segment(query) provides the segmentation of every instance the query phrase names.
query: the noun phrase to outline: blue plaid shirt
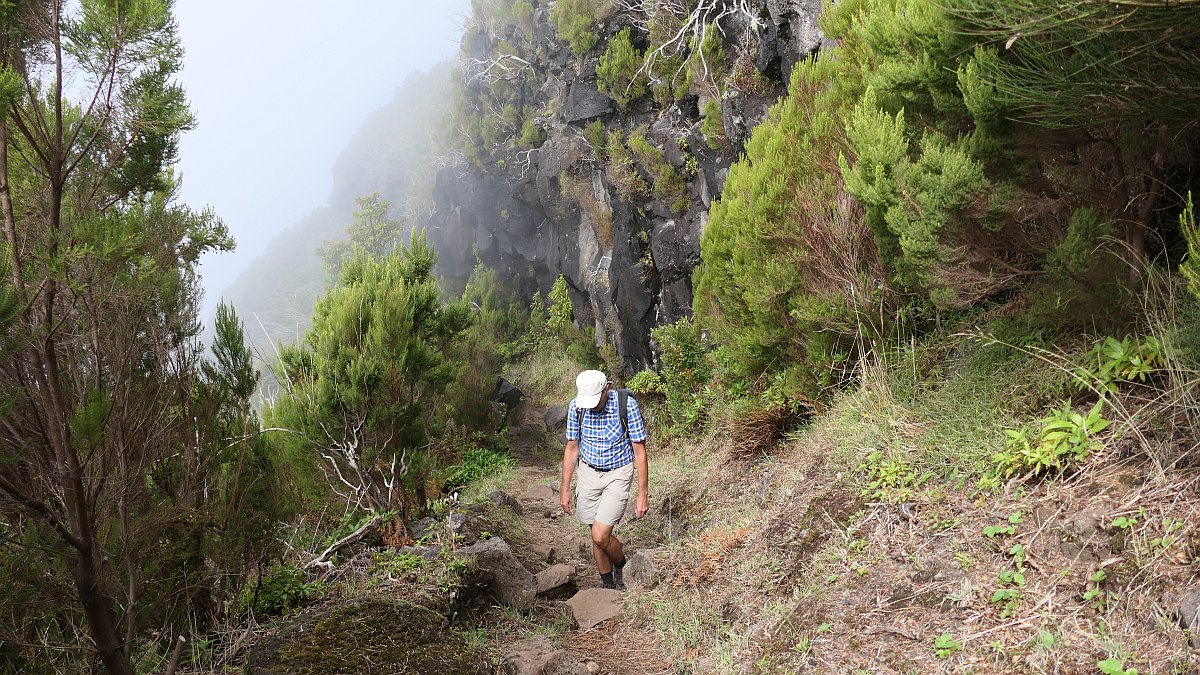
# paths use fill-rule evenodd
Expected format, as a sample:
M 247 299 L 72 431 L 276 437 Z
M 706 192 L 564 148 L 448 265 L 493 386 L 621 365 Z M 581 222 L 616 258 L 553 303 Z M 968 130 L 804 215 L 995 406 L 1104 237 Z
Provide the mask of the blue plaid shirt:
M 624 466 L 634 460 L 634 453 L 631 442 L 645 442 L 647 435 L 640 409 L 634 397 L 629 395 L 627 401 L 628 438 L 622 429 L 618 407 L 618 393 L 614 388 L 609 394 L 605 408 L 599 411 L 584 409 L 582 417 L 584 438 L 580 438 L 578 407 L 574 398 L 570 403 L 567 420 L 566 439 L 580 441 L 580 458 L 595 469 L 608 470 Z

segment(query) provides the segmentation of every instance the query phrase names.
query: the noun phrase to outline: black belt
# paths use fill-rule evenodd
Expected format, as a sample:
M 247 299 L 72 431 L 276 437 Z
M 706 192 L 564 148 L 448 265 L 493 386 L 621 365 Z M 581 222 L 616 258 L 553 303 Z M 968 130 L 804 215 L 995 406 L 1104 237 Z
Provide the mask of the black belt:
M 622 468 L 626 465 L 607 468 L 600 468 L 593 465 L 585 461 L 579 460 L 584 464 L 588 466 L 595 471 L 602 473 Z

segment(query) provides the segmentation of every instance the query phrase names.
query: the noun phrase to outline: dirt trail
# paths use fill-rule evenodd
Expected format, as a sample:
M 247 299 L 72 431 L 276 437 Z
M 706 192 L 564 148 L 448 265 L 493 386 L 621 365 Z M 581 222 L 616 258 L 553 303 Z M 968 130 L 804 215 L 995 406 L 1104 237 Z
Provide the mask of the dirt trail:
M 572 515 L 565 514 L 561 509 L 558 490 L 561 480 L 562 428 L 547 430 L 545 419 L 546 409 L 528 402 L 522 407 L 520 423 L 511 429 L 512 454 L 518 463 L 517 473 L 505 489 L 521 503 L 523 512 L 522 525 L 514 537 L 513 553 L 534 574 L 554 564 L 565 563 L 575 567 L 577 590 L 599 587 L 600 580 L 592 558 L 590 539 L 584 526 Z M 570 614 L 563 600 L 539 598 L 534 606 L 532 620 L 539 628 L 555 634 L 564 629 L 559 641 L 582 663 L 595 662 L 603 673 L 625 673 L 642 672 L 622 664 L 620 656 L 609 649 L 607 637 L 621 628 L 621 617 L 589 630 L 570 629 Z M 636 544 L 627 529 L 630 517 L 628 513 L 617 530 L 623 541 Z

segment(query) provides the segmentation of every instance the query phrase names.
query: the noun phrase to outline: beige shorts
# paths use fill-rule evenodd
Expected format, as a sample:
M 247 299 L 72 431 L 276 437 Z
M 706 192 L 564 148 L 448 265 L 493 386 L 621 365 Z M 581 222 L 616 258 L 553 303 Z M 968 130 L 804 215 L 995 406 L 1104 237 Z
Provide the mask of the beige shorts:
M 616 525 L 624 514 L 629 499 L 634 471 L 634 463 L 604 472 L 598 472 L 581 461 L 577 468 L 576 503 L 577 514 L 580 521 L 587 525 L 597 522 L 607 525 Z

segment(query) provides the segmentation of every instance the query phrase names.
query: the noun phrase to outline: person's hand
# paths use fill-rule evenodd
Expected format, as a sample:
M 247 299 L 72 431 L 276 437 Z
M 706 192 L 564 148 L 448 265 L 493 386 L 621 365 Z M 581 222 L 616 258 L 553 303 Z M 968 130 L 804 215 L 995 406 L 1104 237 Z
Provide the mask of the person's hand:
M 560 492 L 560 504 L 564 512 L 569 515 L 572 514 L 571 496 L 569 489 L 565 489 Z
M 635 514 L 635 518 L 639 519 L 643 517 L 648 513 L 649 509 L 648 495 L 644 494 L 639 494 L 636 501 Z

